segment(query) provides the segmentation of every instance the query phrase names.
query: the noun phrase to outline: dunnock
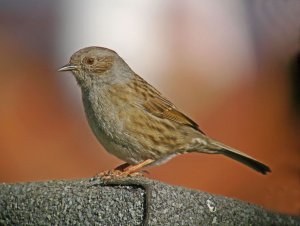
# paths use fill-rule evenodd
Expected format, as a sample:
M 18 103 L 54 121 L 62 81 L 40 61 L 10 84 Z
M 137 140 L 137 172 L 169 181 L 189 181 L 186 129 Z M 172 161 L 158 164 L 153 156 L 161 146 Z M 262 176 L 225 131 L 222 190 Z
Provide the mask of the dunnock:
M 126 162 L 126 163 L 117 168 L 123 175 L 127 175 L 137 171 L 146 166 L 159 165 L 177 155 L 185 153 L 193 152 L 213 154 L 222 154 L 240 162 L 263 174 L 265 174 L 271 171 L 269 167 L 242 152 L 227 146 L 210 138 L 201 131 L 196 123 L 181 112 L 157 90 L 134 72 L 120 56 L 112 50 L 100 47 L 88 47 L 80 50 L 72 55 L 68 64 L 60 68 L 59 71 L 71 71 L 75 77 L 82 91 L 82 98 L 86 114 L 89 124 L 97 138 L 107 151 Z

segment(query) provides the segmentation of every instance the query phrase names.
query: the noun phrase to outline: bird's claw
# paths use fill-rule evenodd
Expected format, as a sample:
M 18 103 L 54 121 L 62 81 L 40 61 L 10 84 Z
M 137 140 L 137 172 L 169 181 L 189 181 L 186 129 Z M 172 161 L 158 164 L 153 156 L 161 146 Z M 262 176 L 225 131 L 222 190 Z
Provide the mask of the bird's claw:
M 139 177 L 144 176 L 144 172 L 132 172 L 122 171 L 114 169 L 115 170 L 109 170 L 101 172 L 96 175 L 96 177 L 101 177 L 99 178 L 107 180 L 114 179 L 129 177 Z

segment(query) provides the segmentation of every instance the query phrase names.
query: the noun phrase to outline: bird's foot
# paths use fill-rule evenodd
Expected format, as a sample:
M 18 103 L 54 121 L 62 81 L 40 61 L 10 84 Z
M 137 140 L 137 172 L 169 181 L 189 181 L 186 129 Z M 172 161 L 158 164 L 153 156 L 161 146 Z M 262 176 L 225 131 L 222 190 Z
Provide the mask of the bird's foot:
M 109 180 L 114 179 L 118 179 L 127 177 L 131 177 L 144 176 L 143 172 L 132 172 L 122 171 L 114 169 L 115 170 L 109 170 L 101 172 L 96 175 L 96 177 L 100 177 L 102 179 Z
M 147 171 L 137 171 L 140 170 L 147 165 L 148 165 L 154 161 L 150 159 L 148 159 L 136 165 L 130 165 L 126 163 L 119 166 L 113 170 L 110 170 L 102 172 L 96 175 L 96 177 L 99 177 L 103 179 L 116 179 L 120 178 L 131 177 L 144 176 L 144 173 L 147 173 Z

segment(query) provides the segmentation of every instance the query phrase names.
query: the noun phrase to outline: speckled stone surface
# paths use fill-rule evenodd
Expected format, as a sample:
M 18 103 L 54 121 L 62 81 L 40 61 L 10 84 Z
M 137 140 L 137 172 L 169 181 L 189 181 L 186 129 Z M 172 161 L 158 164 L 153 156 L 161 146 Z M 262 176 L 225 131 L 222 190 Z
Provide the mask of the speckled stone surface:
M 283 215 L 266 210 L 260 207 L 237 200 L 175 186 L 171 186 L 160 182 L 142 178 L 129 178 L 115 181 L 105 181 L 96 178 L 71 181 L 54 181 L 31 183 L 7 184 L 0 184 L 0 225 L 214 225 L 300 225 L 300 217 Z

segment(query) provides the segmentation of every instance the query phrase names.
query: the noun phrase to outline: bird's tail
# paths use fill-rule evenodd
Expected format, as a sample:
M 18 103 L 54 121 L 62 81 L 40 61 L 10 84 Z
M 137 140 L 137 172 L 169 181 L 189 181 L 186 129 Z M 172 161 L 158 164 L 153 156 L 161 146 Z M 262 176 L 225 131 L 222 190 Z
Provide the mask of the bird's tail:
M 244 153 L 225 145 L 219 142 L 212 139 L 209 139 L 208 142 L 209 149 L 213 150 L 211 151 L 216 151 L 216 153 L 219 153 L 238 161 L 259 172 L 263 174 L 268 174 L 266 173 L 271 172 L 271 169 L 266 165 L 251 157 Z

